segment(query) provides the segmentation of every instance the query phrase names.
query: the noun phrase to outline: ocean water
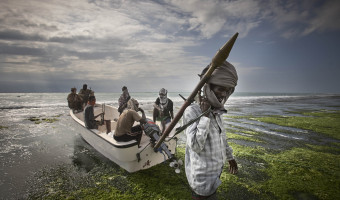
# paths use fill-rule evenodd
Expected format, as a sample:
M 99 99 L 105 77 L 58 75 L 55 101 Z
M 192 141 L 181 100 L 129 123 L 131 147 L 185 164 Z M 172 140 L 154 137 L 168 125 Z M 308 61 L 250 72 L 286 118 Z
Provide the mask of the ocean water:
M 70 117 L 66 99 L 68 93 L 0 93 L 0 176 L 0 199 L 24 199 L 28 187 L 27 180 L 36 172 L 44 168 L 64 164 L 83 165 L 84 168 L 90 168 L 101 162 L 109 162 L 85 142 L 78 133 L 74 122 Z M 340 110 L 340 95 L 332 94 L 283 94 L 235 93 L 226 103 L 227 115 L 236 116 L 297 115 L 290 111 L 311 110 Z M 330 142 L 334 140 L 311 133 L 306 134 L 308 131 L 241 119 L 225 120 L 225 125 L 242 133 L 241 129 L 250 129 L 263 133 L 263 138 L 266 142 L 266 148 L 288 148 L 293 145 L 298 145 L 302 143 L 325 143 Z M 131 96 L 139 101 L 140 105 L 146 112 L 147 116 L 152 116 L 152 105 L 157 97 L 157 93 L 130 93 Z M 96 96 L 97 102 L 117 106 L 120 93 L 97 93 Z M 174 101 L 175 114 L 184 102 L 176 93 L 169 93 L 168 97 Z M 179 134 L 179 145 L 183 145 L 185 141 L 185 134 Z M 186 98 L 190 93 L 181 93 Z M 248 145 L 260 145 L 255 143 L 249 143 Z

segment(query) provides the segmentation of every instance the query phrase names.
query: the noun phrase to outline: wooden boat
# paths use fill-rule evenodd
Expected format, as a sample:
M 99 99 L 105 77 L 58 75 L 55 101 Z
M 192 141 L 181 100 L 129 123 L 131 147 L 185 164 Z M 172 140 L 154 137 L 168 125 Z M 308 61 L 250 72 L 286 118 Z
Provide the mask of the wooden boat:
M 129 172 L 134 172 L 149 168 L 163 162 L 172 156 L 168 154 L 175 154 L 177 142 L 176 138 L 171 139 L 174 133 L 169 135 L 163 143 L 162 147 L 155 151 L 152 144 L 150 137 L 145 134 L 147 129 L 143 130 L 142 140 L 139 148 L 136 140 L 125 142 L 118 142 L 113 137 L 114 132 L 119 115 L 117 108 L 107 105 L 96 104 L 94 107 L 94 114 L 95 116 L 101 113 L 105 110 L 104 119 L 110 126 L 102 125 L 98 126 L 98 129 L 86 129 L 84 122 L 84 116 L 83 112 L 76 113 L 71 110 L 70 114 L 78 126 L 78 130 L 83 138 L 88 143 L 99 152 Z M 138 122 L 134 125 L 140 124 Z M 98 117 L 98 119 L 102 117 Z

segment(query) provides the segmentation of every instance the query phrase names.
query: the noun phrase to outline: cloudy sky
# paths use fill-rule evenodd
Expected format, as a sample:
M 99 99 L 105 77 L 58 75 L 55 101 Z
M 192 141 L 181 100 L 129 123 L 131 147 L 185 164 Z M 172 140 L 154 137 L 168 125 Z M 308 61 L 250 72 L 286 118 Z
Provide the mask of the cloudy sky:
M 67 92 L 75 85 L 79 90 L 85 82 L 96 92 L 120 92 L 123 85 L 128 86 L 130 92 L 157 91 L 164 86 L 170 91 L 191 91 L 198 82 L 198 74 L 209 63 L 216 52 L 234 33 L 239 32 L 239 36 L 228 59 L 238 70 L 239 80 L 236 92 L 295 92 L 340 93 L 340 1 L 336 0 L 219 0 L 200 1 L 196 0 L 170 0 L 148 1 L 99 0 L 0 0 L 0 92 Z

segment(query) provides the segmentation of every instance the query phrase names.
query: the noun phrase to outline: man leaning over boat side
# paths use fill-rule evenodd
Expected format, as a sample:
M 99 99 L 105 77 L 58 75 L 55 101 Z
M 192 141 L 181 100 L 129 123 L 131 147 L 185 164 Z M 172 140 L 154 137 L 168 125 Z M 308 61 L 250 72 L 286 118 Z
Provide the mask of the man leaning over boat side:
M 204 97 L 199 99 L 199 104 L 192 104 L 185 110 L 183 119 L 185 124 L 199 116 L 202 113 L 210 108 L 213 110 L 202 117 L 196 122 L 190 125 L 185 131 L 187 139 L 186 140 L 185 167 L 186 176 L 192 191 L 192 199 L 217 199 L 216 190 L 221 183 L 220 176 L 227 159 L 229 162 L 229 172 L 232 174 L 236 174 L 238 170 L 237 164 L 232 154 L 232 149 L 228 144 L 226 140 L 226 134 L 221 116 L 226 112 L 224 105 L 228 98 L 234 91 L 238 78 L 237 73 L 233 65 L 226 61 L 222 65 L 217 68 L 204 86 L 203 91 Z M 203 70 L 201 77 L 207 71 L 208 67 Z
M 123 111 L 127 108 L 127 104 L 131 97 L 130 96 L 128 90 L 126 86 L 123 86 L 122 89 L 122 93 L 118 101 L 119 104 L 118 111 L 120 114 L 121 115 Z
M 140 124 L 142 124 L 146 123 L 146 118 L 144 110 L 141 108 L 139 108 L 139 104 L 138 101 L 132 98 L 128 101 L 127 105 L 127 109 L 123 111 L 118 120 L 114 135 L 114 139 L 117 141 L 124 142 L 133 140 L 137 140 L 138 146 L 138 148 L 142 137 L 142 129 L 141 125 L 133 126 L 133 125 L 135 121 L 140 122 Z M 138 111 L 142 111 L 142 116 L 138 115 Z
M 97 129 L 98 127 L 99 121 L 94 120 L 103 113 L 97 114 L 99 115 L 94 116 L 94 106 L 96 102 L 96 100 L 95 96 L 91 96 L 88 98 L 88 102 L 84 110 L 84 119 L 85 127 L 89 129 Z

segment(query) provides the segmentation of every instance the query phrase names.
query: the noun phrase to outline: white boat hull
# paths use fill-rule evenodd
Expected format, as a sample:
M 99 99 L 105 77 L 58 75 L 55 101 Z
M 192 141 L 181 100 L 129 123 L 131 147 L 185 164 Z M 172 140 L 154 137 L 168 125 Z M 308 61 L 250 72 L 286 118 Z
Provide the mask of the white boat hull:
M 103 155 L 123 168 L 129 172 L 135 172 L 140 170 L 147 169 L 153 166 L 163 162 L 168 159 L 169 159 L 165 153 L 159 152 L 155 152 L 153 148 L 150 143 L 150 138 L 143 133 L 142 140 L 140 144 L 140 148 L 138 148 L 137 141 L 133 140 L 128 142 L 118 142 L 112 137 L 112 133 L 107 134 L 105 125 L 101 126 L 97 129 L 87 129 L 84 124 L 83 119 L 83 112 L 75 113 L 71 110 L 70 113 L 71 117 L 77 122 L 79 129 L 78 129 L 81 135 L 87 143 L 88 143 L 99 152 Z M 117 109 L 111 106 L 105 105 L 105 120 L 110 120 L 111 124 L 111 130 L 115 131 L 116 120 L 119 116 Z M 175 153 L 177 144 L 176 139 L 174 139 L 164 142 L 173 155 Z M 94 109 L 94 114 L 96 115 L 102 112 L 102 106 L 97 104 Z M 172 135 L 170 133 L 168 140 Z

